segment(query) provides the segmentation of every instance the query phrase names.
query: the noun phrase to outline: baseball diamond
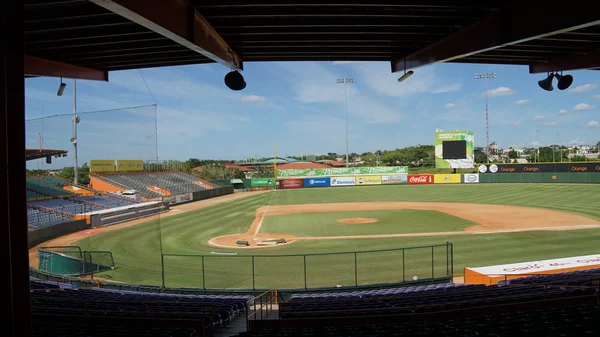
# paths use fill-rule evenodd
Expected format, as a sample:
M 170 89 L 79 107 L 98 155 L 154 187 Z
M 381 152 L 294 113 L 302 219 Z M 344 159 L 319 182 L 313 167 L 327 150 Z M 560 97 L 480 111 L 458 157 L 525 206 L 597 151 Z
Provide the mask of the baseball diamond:
M 103 279 L 138 284 L 160 285 L 162 272 L 167 286 L 183 286 L 219 288 L 252 288 L 255 277 L 256 287 L 302 287 L 302 264 L 297 256 L 306 254 L 308 283 L 312 286 L 346 285 L 354 281 L 354 255 L 310 255 L 346 252 L 357 252 L 414 247 L 434 246 L 451 242 L 455 248 L 453 254 L 455 271 L 462 268 L 596 253 L 600 230 L 600 211 L 592 201 L 598 194 L 598 185 L 555 184 L 461 184 L 419 185 L 389 185 L 334 188 L 312 188 L 239 193 L 199 202 L 174 206 L 168 213 L 126 223 L 75 233 L 49 241 L 45 245 L 76 245 L 85 250 L 104 250 L 113 252 L 116 268 L 97 275 Z M 398 281 L 399 254 L 392 252 L 358 254 L 358 280 L 363 284 Z M 446 272 L 446 247 L 431 252 L 431 247 L 428 253 L 406 251 L 405 265 L 410 267 L 408 277 L 427 277 L 431 275 L 432 257 L 438 264 L 443 259 L 443 266 L 435 265 L 434 275 Z M 248 273 L 250 256 L 256 257 L 254 275 Z M 30 265 L 36 265 L 35 247 L 30 252 Z M 162 236 L 163 262 L 158 238 Z M 247 245 L 237 245 L 237 241 L 247 241 Z M 376 267 L 376 279 L 370 276 Z

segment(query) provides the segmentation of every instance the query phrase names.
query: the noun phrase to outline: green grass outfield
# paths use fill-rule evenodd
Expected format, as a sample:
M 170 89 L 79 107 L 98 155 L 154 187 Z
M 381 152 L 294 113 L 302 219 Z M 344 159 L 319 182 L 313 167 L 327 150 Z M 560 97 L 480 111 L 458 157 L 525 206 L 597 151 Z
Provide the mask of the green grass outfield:
M 402 209 L 398 210 L 372 210 L 307 213 L 300 213 L 272 216 L 266 216 L 263 221 L 260 232 L 269 233 L 285 233 L 300 237 L 316 237 L 361 235 L 394 234 L 462 231 L 467 227 L 475 224 L 474 222 L 445 213 L 431 210 L 419 210 Z M 364 224 L 343 224 L 336 221 L 346 218 L 375 218 L 379 222 Z
M 265 256 L 255 258 L 255 288 L 277 287 L 284 288 L 304 286 L 303 256 L 269 257 L 263 255 L 278 254 L 307 254 L 385 249 L 442 244 L 448 241 L 454 244 L 454 272 L 461 273 L 462 268 L 600 253 L 600 229 L 591 229 L 567 231 L 539 231 L 482 235 L 464 235 L 370 239 L 298 241 L 289 245 L 260 249 L 219 249 L 208 245 L 207 240 L 217 236 L 245 232 L 254 218 L 256 209 L 261 206 L 316 203 L 387 201 L 455 202 L 501 204 L 540 207 L 573 213 L 600 220 L 600 185 L 516 184 L 462 184 L 458 185 L 384 186 L 287 190 L 261 194 L 174 216 L 92 236 L 75 243 L 87 250 L 109 250 L 113 252 L 117 268 L 102 275 L 127 283 L 161 285 L 161 261 L 159 239 L 162 235 L 163 252 L 169 254 L 209 254 L 213 252 L 240 252 L 236 257 L 212 256 L 205 258 L 203 276 L 201 259 L 197 257 L 165 257 L 165 284 L 172 287 L 179 286 L 218 288 L 252 288 L 252 260 L 249 255 Z M 403 276 L 401 251 L 357 254 L 358 282 L 362 284 L 398 281 L 405 277 L 431 277 L 431 249 L 406 250 Z M 354 254 L 308 256 L 306 274 L 308 287 L 354 284 Z M 446 248 L 434 249 L 434 277 L 446 273 Z

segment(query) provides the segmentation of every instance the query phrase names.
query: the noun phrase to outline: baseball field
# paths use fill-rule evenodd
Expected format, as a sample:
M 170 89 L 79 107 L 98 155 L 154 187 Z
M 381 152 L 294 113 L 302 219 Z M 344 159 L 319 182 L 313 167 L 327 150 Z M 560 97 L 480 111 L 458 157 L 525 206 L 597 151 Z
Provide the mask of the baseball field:
M 453 243 L 454 273 L 461 274 L 463 268 L 599 253 L 600 231 L 600 185 L 520 184 L 449 184 L 445 185 L 314 188 L 258 193 L 241 193 L 226 197 L 177 206 L 162 217 L 76 233 L 59 239 L 61 244 L 74 244 L 86 250 L 110 250 L 114 256 L 116 269 L 97 276 L 116 281 L 138 284 L 160 285 L 163 281 L 170 287 L 243 288 L 299 288 L 304 286 L 304 276 L 309 287 L 342 285 L 393 282 L 406 278 L 440 276 L 448 272 L 447 260 L 449 252 L 445 242 Z M 386 250 L 377 252 L 354 254 L 303 255 L 304 254 Z M 237 241 L 248 241 L 248 246 L 238 248 Z M 396 250 L 389 249 L 423 246 L 427 248 Z M 285 243 L 275 245 L 272 240 L 285 239 Z

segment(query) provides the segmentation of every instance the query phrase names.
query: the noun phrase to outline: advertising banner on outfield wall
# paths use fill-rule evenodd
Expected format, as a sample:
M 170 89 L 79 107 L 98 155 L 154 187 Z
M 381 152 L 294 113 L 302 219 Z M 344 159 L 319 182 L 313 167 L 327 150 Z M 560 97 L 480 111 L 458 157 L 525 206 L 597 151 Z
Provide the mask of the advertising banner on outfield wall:
M 95 173 L 110 172 L 114 172 L 115 170 L 115 161 L 113 160 L 90 160 L 90 172 Z
M 186 193 L 184 194 L 180 194 L 175 196 L 177 203 L 180 203 L 189 202 L 193 200 L 193 194 L 191 193 Z
M 417 174 L 415 175 L 408 175 L 408 184 L 433 184 L 434 182 L 434 175 L 432 174 Z
M 459 174 L 434 174 L 434 183 L 437 184 L 460 183 L 461 183 L 461 175 Z
M 483 164 L 479 166 L 479 172 L 483 174 L 492 173 L 545 173 L 582 172 L 586 173 L 593 172 L 600 173 L 600 162 L 584 162 L 580 163 L 544 163 L 540 164 L 538 163 L 516 164 Z
M 329 187 L 330 185 L 330 178 L 328 177 L 321 177 L 317 178 L 310 178 L 304 179 L 304 187 Z
M 285 169 L 277 170 L 277 175 L 279 178 L 300 177 L 317 177 L 340 176 L 363 175 L 386 174 L 408 174 L 408 166 L 392 166 L 390 167 L 362 167 L 348 168 L 344 167 L 340 168 L 325 168 L 303 169 Z
M 408 182 L 408 175 L 395 175 L 393 176 L 382 176 L 381 179 L 381 184 L 407 184 Z
M 284 179 L 278 181 L 279 187 L 279 188 L 284 189 L 300 188 L 304 187 L 304 180 L 302 179 Z
M 342 186 L 355 186 L 356 182 L 355 177 L 331 177 L 330 184 L 330 186 L 335 186 L 333 187 Z
M 271 187 L 275 185 L 274 180 L 273 178 L 254 178 L 250 180 L 251 187 Z
M 144 162 L 141 160 L 116 160 L 116 171 L 143 171 L 144 169 Z
M 479 174 L 464 174 L 464 183 L 479 183 Z
M 381 183 L 381 176 L 360 176 L 355 178 L 356 180 L 356 185 L 380 185 Z

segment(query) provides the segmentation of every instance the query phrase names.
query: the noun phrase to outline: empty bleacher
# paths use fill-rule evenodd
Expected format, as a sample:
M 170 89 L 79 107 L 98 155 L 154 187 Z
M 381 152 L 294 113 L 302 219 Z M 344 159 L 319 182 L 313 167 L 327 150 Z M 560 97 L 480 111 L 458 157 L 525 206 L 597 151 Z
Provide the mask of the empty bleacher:
M 562 284 L 574 286 L 596 286 L 600 285 L 600 268 L 593 268 L 595 269 L 580 270 L 555 274 L 539 275 L 533 275 L 521 278 L 500 281 L 499 284 L 520 284 L 524 285 L 533 284 Z
M 87 205 L 73 201 L 69 199 L 51 199 L 49 200 L 44 200 L 31 202 L 27 205 L 31 208 L 37 209 L 43 211 L 60 215 L 67 217 L 71 217 L 78 214 L 84 214 L 88 212 L 105 209 L 106 208 L 91 205 Z
M 135 201 L 117 196 L 93 195 L 95 196 L 81 196 L 70 198 L 69 200 L 91 206 L 99 208 L 106 209 L 128 206 L 136 203 Z
M 59 178 L 48 176 L 27 176 L 26 179 L 26 187 L 27 191 L 35 192 L 33 193 L 34 198 L 39 198 L 41 194 L 41 196 L 53 197 L 57 197 L 73 195 L 73 193 L 65 190 L 61 187 L 64 185 L 65 181 Z
M 36 230 L 56 225 L 62 223 L 73 221 L 73 218 L 69 216 L 65 216 L 58 214 L 50 213 L 41 211 L 37 209 L 31 208 L 27 208 L 27 213 L 28 231 Z
M 600 303 L 560 308 L 547 308 L 472 317 L 467 316 L 457 319 L 433 321 L 417 321 L 386 324 L 328 326 L 324 327 L 267 328 L 240 333 L 237 337 L 292 337 L 309 336 L 346 337 L 350 336 L 371 337 L 522 337 L 540 336 L 549 337 L 559 337 L 570 336 L 577 337 L 596 336 L 600 335 L 600 324 L 597 319 L 600 315 Z
M 96 177 L 110 184 L 126 187 L 125 188 L 138 191 L 145 198 L 157 198 L 165 196 L 157 191 L 151 190 L 151 186 L 155 186 L 174 195 L 194 192 L 207 190 L 206 186 L 213 186 L 217 187 L 216 183 L 207 181 L 184 172 L 154 172 L 152 173 L 131 173 L 121 174 L 97 175 Z M 200 185 L 199 182 L 205 185 L 205 186 Z

